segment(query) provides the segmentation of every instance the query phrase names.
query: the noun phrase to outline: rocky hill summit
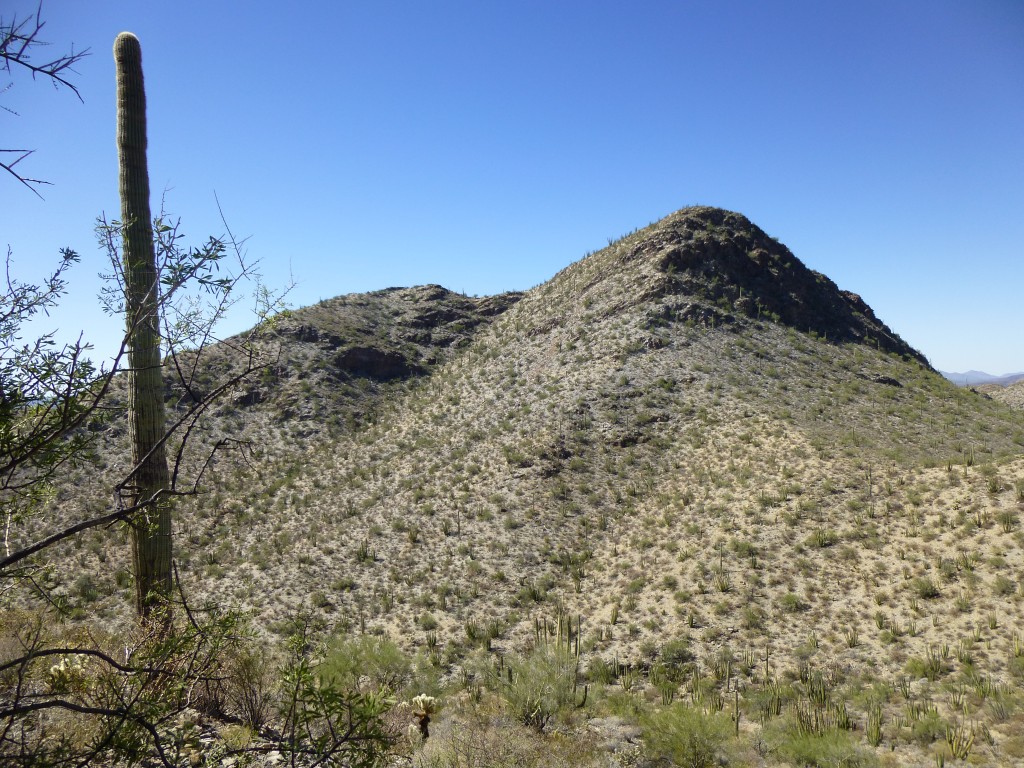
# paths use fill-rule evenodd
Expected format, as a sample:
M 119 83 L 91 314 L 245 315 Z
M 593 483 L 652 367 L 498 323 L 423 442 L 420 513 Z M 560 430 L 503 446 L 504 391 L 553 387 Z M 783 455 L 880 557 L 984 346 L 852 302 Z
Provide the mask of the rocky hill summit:
M 698 206 L 683 209 L 626 237 L 601 252 L 571 266 L 552 282 L 565 278 L 583 296 L 604 283 L 629 275 L 643 284 L 619 286 L 623 294 L 632 286 L 634 302 L 647 302 L 667 320 L 695 320 L 705 324 L 734 324 L 739 317 L 772 319 L 805 333 L 812 332 L 833 341 L 863 343 L 925 362 L 921 356 L 878 319 L 858 295 L 840 289 L 825 276 L 806 267 L 785 246 L 739 214 L 716 208 Z
M 476 333 L 516 303 L 524 294 L 515 292 L 480 298 L 464 296 L 434 284 L 407 288 L 389 288 L 368 293 L 343 295 L 278 315 L 253 347 L 247 332 L 204 350 L 200 364 L 195 362 L 193 353 L 185 352 L 182 368 L 197 371 L 188 389 L 206 393 L 240 373 L 251 363 L 250 352 L 260 361 L 257 372 L 248 376 L 214 407 L 210 428 L 219 435 L 227 422 L 235 432 L 244 424 L 247 432 L 261 443 L 289 437 L 305 440 L 318 435 L 347 432 L 373 419 L 381 402 L 430 375 L 436 368 L 459 354 L 474 338 Z M 172 376 L 166 377 L 168 406 L 180 413 L 196 399 Z M 115 382 L 112 404 L 124 407 L 127 399 Z M 116 434 L 122 431 L 116 420 L 110 430 Z
M 390 396 L 429 378 L 468 353 L 489 334 L 498 333 L 510 344 L 501 356 L 511 364 L 542 337 L 555 344 L 587 344 L 592 355 L 612 353 L 616 339 L 624 341 L 615 354 L 682 346 L 705 339 L 696 329 L 755 338 L 761 329 L 788 329 L 830 345 L 858 344 L 927 366 L 925 359 L 888 328 L 856 294 L 840 290 L 830 279 L 805 267 L 787 248 L 739 214 L 710 207 L 687 207 L 578 261 L 533 290 L 480 298 L 463 296 L 436 285 L 383 290 L 337 297 L 285 314 L 265 343 L 272 363 L 220 408 L 222 416 L 241 411 L 250 424 L 272 424 L 304 438 L 366 422 Z M 238 368 L 227 346 L 209 357 L 206 368 L 210 382 Z M 614 326 L 608 335 L 591 330 Z
M 341 414 L 354 418 L 366 412 L 391 383 L 399 383 L 425 376 L 471 342 L 476 332 L 517 302 L 523 295 L 515 292 L 483 298 L 466 297 L 434 284 L 410 288 L 391 288 L 367 293 L 342 296 L 291 312 L 279 320 L 267 343 L 278 346 L 278 358 L 259 381 L 251 383 L 234 402 L 243 407 L 264 403 L 273 408 L 278 422 L 300 420 L 316 431 L 326 421 L 337 420 Z

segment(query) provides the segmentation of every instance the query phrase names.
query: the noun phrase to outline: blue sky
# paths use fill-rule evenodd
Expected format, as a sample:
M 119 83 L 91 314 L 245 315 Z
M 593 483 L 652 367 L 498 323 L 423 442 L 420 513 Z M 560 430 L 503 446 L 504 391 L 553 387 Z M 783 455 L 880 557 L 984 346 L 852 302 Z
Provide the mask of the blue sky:
M 1024 371 L 1020 308 L 1024 274 L 1024 3 L 1015 0 L 807 2 L 712 0 L 666 2 L 405 0 L 270 3 L 179 0 L 173 3 L 46 0 L 44 40 L 92 50 L 75 79 L 84 100 L 16 74 L 0 102 L 19 116 L 0 111 L 0 146 L 36 148 L 24 171 L 52 182 L 41 199 L 0 177 L 0 245 L 12 248 L 15 277 L 37 280 L 66 244 L 83 254 L 64 306 L 47 321 L 66 335 L 85 333 L 106 351 L 119 329 L 98 310 L 96 274 L 106 266 L 91 234 L 97 214 L 118 215 L 112 44 L 117 32 L 131 30 L 141 38 L 149 112 L 151 184 L 196 242 L 222 233 L 213 193 L 272 286 L 298 281 L 290 300 L 297 307 L 342 293 L 432 282 L 477 295 L 533 287 L 608 240 L 690 204 L 714 204 L 741 212 L 843 288 L 861 294 L 881 318 L 943 370 Z M 2 0 L 3 17 L 34 10 L 35 2 Z

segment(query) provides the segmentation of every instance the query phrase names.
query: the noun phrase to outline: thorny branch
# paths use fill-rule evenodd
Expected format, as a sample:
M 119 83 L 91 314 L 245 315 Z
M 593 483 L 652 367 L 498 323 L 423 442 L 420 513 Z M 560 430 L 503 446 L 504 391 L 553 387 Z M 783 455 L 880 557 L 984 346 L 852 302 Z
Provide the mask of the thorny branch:
M 33 59 L 34 50 L 51 45 L 39 37 L 46 23 L 41 18 L 42 5 L 41 1 L 35 14 L 20 18 L 15 14 L 8 21 L 0 17 L 0 68 L 12 77 L 14 70 L 27 70 L 33 79 L 40 77 L 48 78 L 55 88 L 67 87 L 82 101 L 82 97 L 78 89 L 69 78 L 69 74 L 75 74 L 74 66 L 89 54 L 89 48 L 75 52 L 73 45 L 68 52 L 37 64 Z M 32 154 L 35 150 L 17 149 L 0 149 L 0 153 L 17 155 L 13 161 L 6 162 L 0 161 L 0 167 L 37 195 L 41 197 L 34 185 L 48 184 L 48 182 L 23 175 L 15 166 Z M 10 113 L 14 111 L 0 106 Z M 14 83 L 9 83 L 5 90 Z

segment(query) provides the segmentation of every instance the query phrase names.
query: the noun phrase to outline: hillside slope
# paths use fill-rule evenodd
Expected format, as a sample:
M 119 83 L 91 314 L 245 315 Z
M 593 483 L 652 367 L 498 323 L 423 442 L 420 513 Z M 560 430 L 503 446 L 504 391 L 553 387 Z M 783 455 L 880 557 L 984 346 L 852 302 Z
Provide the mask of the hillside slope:
M 759 568 L 722 597 L 693 596 L 695 613 L 706 613 L 723 600 L 774 614 L 781 584 L 826 609 L 833 596 L 821 586 L 846 582 L 852 563 L 833 557 L 841 548 L 872 574 L 876 560 L 899 559 L 894 541 L 921 490 L 914 477 L 960 477 L 957 470 L 1019 453 L 1023 434 L 1020 416 L 944 381 L 860 302 L 805 268 L 785 249 L 735 214 L 702 208 L 683 211 L 569 267 L 483 327 L 465 349 L 389 402 L 376 422 L 349 434 L 311 443 L 297 456 L 276 456 L 272 487 L 246 492 L 226 479 L 217 494 L 222 511 L 212 532 L 196 542 L 224 540 L 226 509 L 242 524 L 229 537 L 237 557 L 217 559 L 243 603 L 278 621 L 305 604 L 344 622 L 357 615 L 415 645 L 426 641 L 416 622 L 432 611 L 443 636 L 458 638 L 467 620 L 525 626 L 530 612 L 557 602 L 598 622 L 618 603 L 655 604 L 669 597 L 660 578 L 707 586 L 732 546 L 760 551 Z M 627 657 L 681 619 L 671 614 L 646 631 L 644 611 L 631 618 L 639 629 L 615 640 L 614 649 Z M 794 639 L 823 618 L 787 617 Z M 766 587 L 765 574 L 806 565 Z M 860 620 L 871 622 L 870 595 L 864 594 Z M 829 546 L 804 548 L 818 532 Z M 746 574 L 745 559 L 733 554 L 733 567 Z M 835 615 L 836 631 L 849 620 Z M 926 558 L 915 569 L 931 570 Z
M 1013 408 L 1020 410 L 1024 410 L 1024 381 L 1019 381 L 1006 385 L 983 385 L 977 388 L 979 391 Z
M 220 463 L 209 484 L 213 491 L 179 511 L 179 554 L 183 579 L 192 594 L 251 610 L 268 633 L 283 631 L 304 610 L 336 628 L 381 633 L 456 665 L 486 636 L 494 650 L 517 651 L 533 642 L 535 617 L 581 616 L 587 657 L 648 666 L 671 639 L 686 642 L 701 675 L 727 654 L 755 686 L 761 657 L 772 673 L 800 677 L 807 666 L 841 668 L 843 679 L 891 684 L 936 647 L 975 647 L 965 658 L 999 682 L 1013 681 L 1014 627 L 1024 626 L 1021 602 L 1024 414 L 946 381 L 859 299 L 806 267 L 782 245 L 738 214 L 702 207 L 685 209 L 588 256 L 525 294 L 474 300 L 429 287 L 346 297 L 300 311 L 283 323 L 280 362 L 221 414 L 222 422 L 265 443 L 260 464 Z M 115 550 L 94 580 L 117 603 L 122 554 Z M 969 669 L 964 659 L 944 661 L 944 675 Z M 84 570 L 97 566 L 86 549 L 77 560 Z M 912 683 L 923 696 L 933 682 Z

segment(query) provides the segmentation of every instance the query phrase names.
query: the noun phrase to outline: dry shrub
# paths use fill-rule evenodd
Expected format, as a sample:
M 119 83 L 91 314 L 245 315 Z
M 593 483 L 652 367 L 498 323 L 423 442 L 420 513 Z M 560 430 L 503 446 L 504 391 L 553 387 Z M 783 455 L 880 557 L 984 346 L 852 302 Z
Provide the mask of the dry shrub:
M 252 644 L 240 647 L 232 653 L 226 666 L 227 679 L 226 696 L 228 705 L 240 718 L 245 725 L 254 730 L 258 730 L 266 724 L 272 712 L 275 694 L 276 665 L 264 647 Z
M 580 768 L 602 765 L 600 752 L 595 745 L 560 735 L 543 734 L 530 727 L 524 726 L 499 713 L 496 701 L 487 697 L 481 705 L 453 709 L 445 713 L 432 729 L 432 736 L 414 755 L 413 762 L 414 768 L 563 768 L 570 765 Z

